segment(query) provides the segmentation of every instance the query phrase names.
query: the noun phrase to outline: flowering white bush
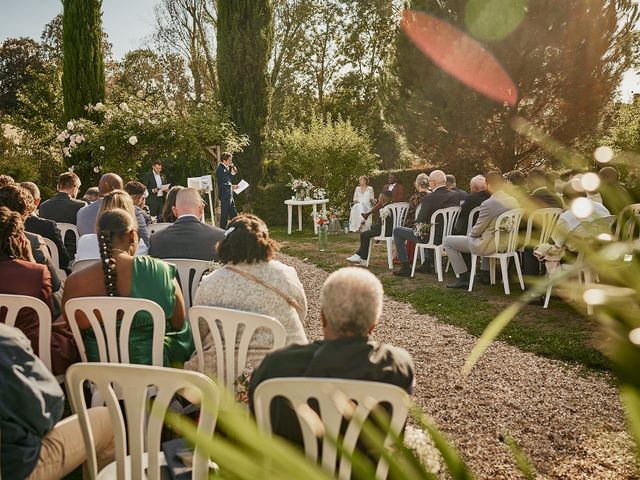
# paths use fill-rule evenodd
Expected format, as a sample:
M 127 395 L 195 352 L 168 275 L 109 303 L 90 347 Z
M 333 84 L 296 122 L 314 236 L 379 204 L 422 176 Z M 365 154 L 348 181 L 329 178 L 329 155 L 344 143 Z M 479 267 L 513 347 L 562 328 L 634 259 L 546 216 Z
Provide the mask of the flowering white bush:
M 312 195 L 314 199 L 324 199 L 326 196 L 326 192 L 323 188 L 317 187 L 313 189 L 313 191 Z

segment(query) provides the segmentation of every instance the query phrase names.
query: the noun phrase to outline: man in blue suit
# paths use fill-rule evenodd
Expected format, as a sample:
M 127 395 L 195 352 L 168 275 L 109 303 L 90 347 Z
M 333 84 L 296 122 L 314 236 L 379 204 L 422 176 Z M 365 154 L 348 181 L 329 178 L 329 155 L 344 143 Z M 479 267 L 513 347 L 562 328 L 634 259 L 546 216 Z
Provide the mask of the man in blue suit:
M 232 178 L 238 172 L 232 162 L 232 154 L 226 152 L 221 154 L 221 162 L 217 168 L 216 173 L 218 191 L 218 195 L 221 205 L 221 209 L 220 228 L 225 229 L 227 224 L 230 219 L 234 218 L 237 214 L 233 196 L 233 192 L 238 186 L 232 183 Z

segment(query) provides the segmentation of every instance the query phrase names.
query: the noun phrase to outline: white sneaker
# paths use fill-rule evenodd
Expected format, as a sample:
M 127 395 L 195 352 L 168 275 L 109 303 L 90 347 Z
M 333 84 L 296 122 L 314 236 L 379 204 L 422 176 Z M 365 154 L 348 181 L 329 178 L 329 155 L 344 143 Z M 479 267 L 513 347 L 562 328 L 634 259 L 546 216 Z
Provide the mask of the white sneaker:
M 363 267 L 368 267 L 367 262 L 366 260 L 361 260 L 360 262 L 360 266 Z
M 357 254 L 355 254 L 350 257 L 347 258 L 347 261 L 354 263 L 358 263 L 362 261 L 362 258 Z

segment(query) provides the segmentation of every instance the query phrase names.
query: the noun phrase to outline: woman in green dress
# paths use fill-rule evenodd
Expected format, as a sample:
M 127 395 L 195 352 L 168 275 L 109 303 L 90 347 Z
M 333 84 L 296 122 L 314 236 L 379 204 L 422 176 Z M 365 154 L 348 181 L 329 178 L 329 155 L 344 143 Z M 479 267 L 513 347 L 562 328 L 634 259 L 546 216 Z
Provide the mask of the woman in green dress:
M 73 298 L 93 296 L 100 296 L 142 298 L 154 301 L 163 309 L 166 319 L 166 331 L 164 339 L 164 366 L 180 367 L 190 358 L 195 349 L 189 324 L 186 320 L 184 299 L 176 278 L 176 267 L 161 260 L 145 256 L 134 256 L 138 242 L 133 205 L 130 199 L 123 207 L 106 211 L 99 216 L 97 223 L 97 231 L 100 247 L 101 261 L 74 273 L 67 278 L 62 302 L 63 308 L 67 301 Z M 144 364 L 151 364 L 152 354 L 153 322 L 148 312 L 138 312 L 134 317 L 129 337 L 129 354 L 131 363 Z M 97 344 L 94 333 L 87 317 L 81 312 L 77 312 L 76 317 L 77 324 L 83 332 L 83 338 L 88 361 L 99 361 Z

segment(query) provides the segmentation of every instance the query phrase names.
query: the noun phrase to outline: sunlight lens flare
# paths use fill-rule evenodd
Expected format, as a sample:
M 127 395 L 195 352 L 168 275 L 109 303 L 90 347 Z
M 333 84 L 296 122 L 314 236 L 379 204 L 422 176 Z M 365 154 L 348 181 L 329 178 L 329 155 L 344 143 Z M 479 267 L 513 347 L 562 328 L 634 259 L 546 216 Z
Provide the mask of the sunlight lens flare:
M 582 197 L 574 200 L 571 205 L 571 210 L 577 218 L 586 218 L 590 216 L 593 211 L 593 207 L 591 203 L 587 198 Z
M 450 75 L 474 90 L 496 101 L 512 106 L 516 104 L 518 93 L 517 89 L 510 77 L 494 57 L 482 45 L 448 23 L 423 13 L 407 10 L 402 13 L 401 27 L 414 44 L 437 65 Z
M 636 328 L 630 332 L 629 335 L 629 340 L 634 344 L 640 346 L 640 328 Z
M 597 162 L 602 163 L 609 163 L 613 159 L 615 154 L 612 148 L 607 146 L 599 146 L 594 152 L 594 157 Z
M 600 177 L 596 174 L 592 172 L 584 174 L 581 179 L 581 185 L 585 191 L 589 192 L 593 192 L 599 189 L 600 183 Z
M 583 298 L 584 302 L 590 305 L 601 305 L 606 303 L 606 296 L 605 292 L 601 289 L 587 289 L 583 294 Z

